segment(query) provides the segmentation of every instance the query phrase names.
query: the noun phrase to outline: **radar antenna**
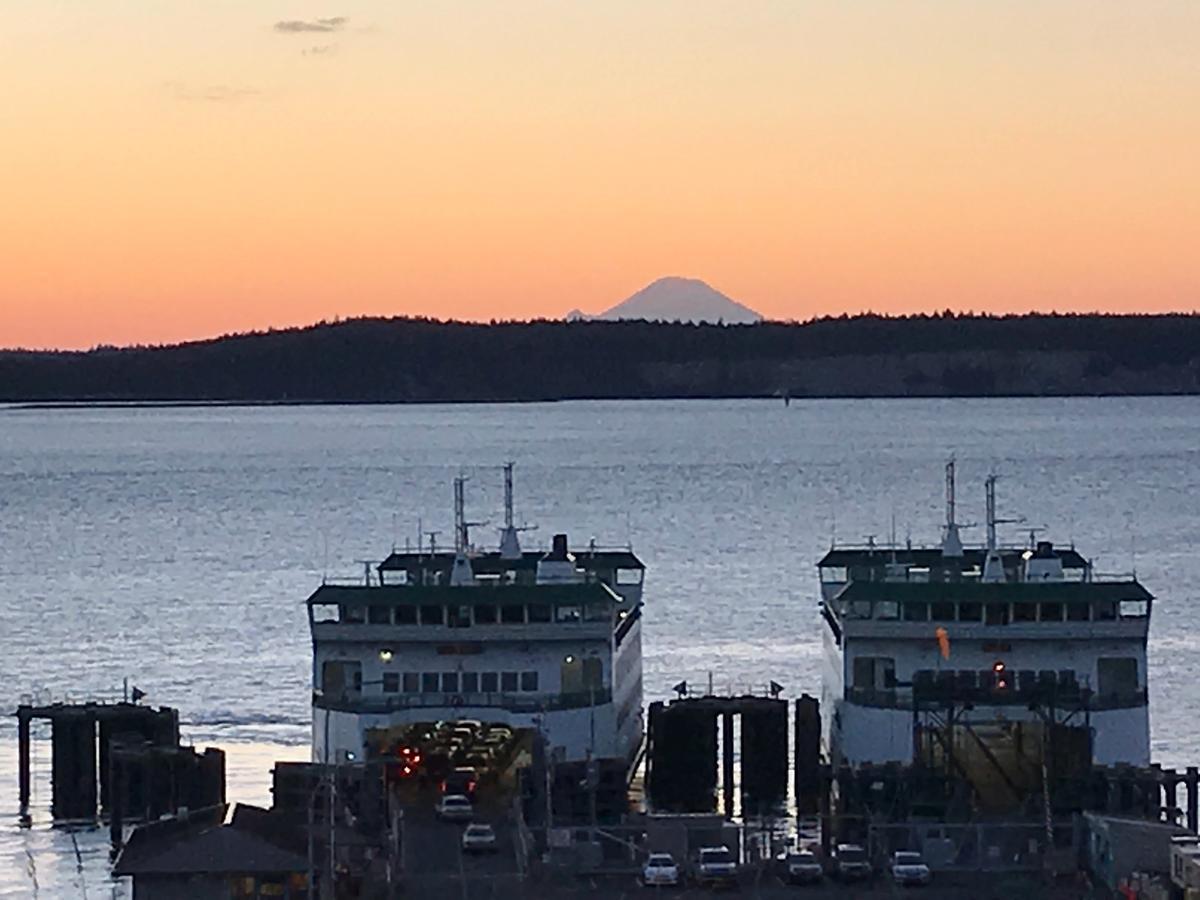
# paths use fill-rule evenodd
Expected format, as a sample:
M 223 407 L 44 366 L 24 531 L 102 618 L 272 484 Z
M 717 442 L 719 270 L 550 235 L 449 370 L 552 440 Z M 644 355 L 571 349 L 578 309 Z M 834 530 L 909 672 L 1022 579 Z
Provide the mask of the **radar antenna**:
M 986 503 L 986 554 L 982 578 L 986 582 L 1005 581 L 1005 575 L 1002 560 L 998 549 L 997 526 L 1001 524 L 1020 524 L 1025 522 L 1025 518 L 1001 519 L 997 517 L 996 502 L 996 483 L 999 477 L 993 472 L 985 479 Z
M 513 478 L 514 462 L 508 461 L 503 465 L 504 477 L 504 526 L 501 530 L 500 553 L 501 558 L 508 559 L 519 559 L 522 553 L 518 536 L 519 532 L 533 530 L 534 526 L 524 525 L 519 527 L 515 525 L 513 490 Z
M 945 466 L 946 514 L 946 520 L 942 545 L 942 555 L 946 557 L 962 557 L 964 552 L 959 531 L 959 526 L 956 520 L 956 460 L 952 455 Z

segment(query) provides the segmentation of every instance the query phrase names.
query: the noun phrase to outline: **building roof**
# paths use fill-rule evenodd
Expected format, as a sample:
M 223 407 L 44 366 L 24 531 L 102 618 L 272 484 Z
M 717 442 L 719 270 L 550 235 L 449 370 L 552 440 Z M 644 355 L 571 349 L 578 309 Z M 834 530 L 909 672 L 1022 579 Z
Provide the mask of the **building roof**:
M 306 856 L 297 850 L 297 833 L 290 821 L 261 809 L 253 817 L 239 817 L 237 809 L 222 805 L 143 825 L 135 829 L 116 861 L 114 876 L 168 875 L 235 875 L 305 873 L 308 867 Z
M 837 593 L 837 600 L 845 602 L 867 601 L 932 602 L 946 601 L 992 603 L 1023 602 L 1075 602 L 1137 600 L 1149 600 L 1153 597 L 1137 580 L 1090 582 L 1064 581 L 1038 582 L 1003 582 L 987 583 L 973 580 L 956 582 L 926 582 L 850 581 Z
M 987 552 L 986 548 L 964 548 L 963 557 L 945 557 L 940 547 L 894 548 L 886 547 L 848 547 L 831 549 L 817 564 L 819 568 L 840 567 L 882 567 L 892 563 L 922 568 L 934 568 L 957 565 L 965 569 L 976 567 L 982 568 Z M 1087 567 L 1087 561 L 1073 548 L 1062 548 L 1054 547 L 1054 551 L 1065 569 L 1080 569 Z M 999 552 L 1008 561 L 1023 554 L 1028 547 L 1000 547 Z
M 575 584 L 476 584 L 464 586 L 384 585 L 322 585 L 309 597 L 308 604 L 439 604 L 456 605 L 520 603 L 535 603 L 555 605 L 566 605 L 605 602 L 619 604 L 624 602 L 623 598 L 607 586 L 599 582 L 586 582 Z
M 644 563 L 629 549 L 583 549 L 572 552 L 576 565 L 587 571 L 602 569 L 645 569 Z M 394 551 L 377 567 L 379 571 L 451 569 L 455 558 L 455 551 L 449 550 L 435 553 L 409 551 L 401 552 Z M 496 551 L 469 555 L 473 571 L 478 574 L 499 574 L 507 571 L 535 570 L 539 561 L 546 557 L 546 551 L 524 551 L 518 558 L 504 558 Z

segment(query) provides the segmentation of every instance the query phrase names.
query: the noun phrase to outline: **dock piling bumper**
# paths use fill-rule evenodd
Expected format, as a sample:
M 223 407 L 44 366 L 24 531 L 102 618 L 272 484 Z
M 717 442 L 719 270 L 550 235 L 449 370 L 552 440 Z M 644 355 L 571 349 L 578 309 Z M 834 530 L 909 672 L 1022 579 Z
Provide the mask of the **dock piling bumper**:
M 30 716 L 27 710 L 22 709 L 18 711 L 19 777 L 19 813 L 23 821 L 28 820 L 31 789 L 30 750 Z

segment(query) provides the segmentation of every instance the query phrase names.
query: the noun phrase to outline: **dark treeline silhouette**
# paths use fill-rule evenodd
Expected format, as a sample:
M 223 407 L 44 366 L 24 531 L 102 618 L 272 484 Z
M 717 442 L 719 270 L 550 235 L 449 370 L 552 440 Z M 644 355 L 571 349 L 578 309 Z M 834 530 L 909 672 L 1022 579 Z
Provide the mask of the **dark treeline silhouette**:
M 161 347 L 103 348 L 85 352 L 0 351 L 0 400 L 11 402 L 100 401 L 365 402 L 550 400 L 554 399 L 753 396 L 887 396 L 1190 393 L 1200 391 L 1200 315 L 1060 315 L 986 316 L 944 314 L 898 317 L 867 315 L 820 319 L 809 322 L 722 326 L 674 323 L 533 321 L 480 324 L 406 318 L 353 320 Z

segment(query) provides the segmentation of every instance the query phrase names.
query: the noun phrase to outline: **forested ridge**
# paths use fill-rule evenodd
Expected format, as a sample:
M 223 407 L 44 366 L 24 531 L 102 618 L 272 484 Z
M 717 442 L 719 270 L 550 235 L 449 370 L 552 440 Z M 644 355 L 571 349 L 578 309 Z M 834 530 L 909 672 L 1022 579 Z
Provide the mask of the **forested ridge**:
M 83 352 L 0 351 L 0 400 L 8 402 L 107 401 L 350 402 L 521 401 L 591 398 L 766 396 L 889 396 L 1200 393 L 1200 315 L 1052 315 L 986 316 L 945 314 L 896 317 L 865 315 L 743 325 L 581 321 L 470 323 L 408 318 L 364 318 L 159 347 L 101 348 Z

